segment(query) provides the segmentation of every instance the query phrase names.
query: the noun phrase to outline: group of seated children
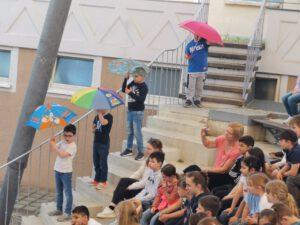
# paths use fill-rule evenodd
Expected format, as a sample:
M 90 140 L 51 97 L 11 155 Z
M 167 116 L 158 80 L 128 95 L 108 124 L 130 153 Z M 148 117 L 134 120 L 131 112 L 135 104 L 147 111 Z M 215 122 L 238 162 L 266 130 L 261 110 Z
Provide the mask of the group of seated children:
M 196 165 L 192 165 L 186 168 L 179 176 L 174 165 L 164 163 L 164 154 L 162 150 L 162 143 L 157 139 L 150 139 L 147 145 L 148 158 L 138 171 L 129 178 L 122 178 L 116 188 L 111 204 L 98 214 L 98 218 L 113 218 L 117 216 L 119 224 L 132 225 L 124 221 L 124 215 L 119 207 L 115 208 L 119 203 L 139 205 L 135 224 L 148 225 L 173 225 L 228 224 L 275 224 L 290 225 L 299 223 L 299 203 L 300 195 L 299 184 L 300 174 L 299 170 L 300 160 L 300 149 L 297 136 L 300 121 L 294 119 L 294 130 L 287 130 L 280 135 L 279 142 L 284 154 L 283 160 L 275 163 L 266 160 L 263 151 L 254 145 L 254 139 L 250 136 L 241 136 L 238 140 L 238 148 L 239 154 L 231 154 L 236 156 L 232 166 L 226 171 L 203 171 Z M 221 179 L 223 175 L 228 182 L 216 181 L 216 178 Z M 216 145 L 220 144 L 220 138 L 217 137 Z M 208 147 L 214 146 L 207 142 Z M 225 140 L 229 137 L 225 135 Z

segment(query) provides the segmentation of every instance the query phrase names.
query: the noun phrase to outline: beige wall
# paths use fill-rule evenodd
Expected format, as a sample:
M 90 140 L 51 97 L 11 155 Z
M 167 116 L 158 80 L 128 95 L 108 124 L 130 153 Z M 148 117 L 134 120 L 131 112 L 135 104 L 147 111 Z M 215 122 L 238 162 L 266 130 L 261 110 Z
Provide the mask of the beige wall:
M 267 10 L 266 16 L 265 29 L 266 34 L 265 38 L 266 46 L 265 51 L 263 51 L 262 59 L 259 70 L 265 72 L 281 74 L 292 75 L 299 75 L 300 67 L 300 40 L 299 42 L 300 34 L 300 21 L 299 12 L 288 11 L 280 10 Z
M 0 155 L 1 159 L 0 164 L 6 163 L 8 153 L 13 137 L 21 107 L 24 98 L 24 94 L 28 85 L 31 69 L 35 55 L 35 50 L 29 49 L 19 49 L 17 89 L 15 93 L 4 91 L 0 91 L 0 104 L 2 104 L 0 114 L 2 118 L 0 121 L 0 129 L 4 132 L 0 132 L 1 153 Z M 49 183 L 51 188 L 54 188 L 53 169 L 55 158 L 55 154 L 49 154 L 49 146 L 46 144 L 36 151 L 30 156 L 27 168 L 25 172 L 22 184 L 34 187 L 47 187 Z M 76 140 L 78 151 L 74 161 L 74 176 L 85 176 L 90 175 L 92 168 L 92 151 L 93 135 L 91 131 L 91 125 L 95 114 L 93 113 L 85 119 L 78 124 L 77 140 Z M 114 121 L 111 133 L 111 143 L 110 152 L 121 150 L 123 140 L 126 139 L 125 118 L 125 107 L 121 106 L 111 111 Z M 108 65 L 114 59 L 110 58 L 103 58 L 102 62 L 101 79 L 101 86 L 117 90 L 121 87 L 122 77 L 110 73 L 108 69 Z M 78 118 L 88 111 L 73 105 L 69 102 L 70 97 L 53 96 L 53 94 L 47 96 L 46 103 L 50 103 L 54 102 L 66 106 L 74 111 L 78 114 Z M 33 146 L 37 145 L 48 138 L 52 133 L 51 129 L 43 131 L 37 131 Z M 156 114 L 156 110 L 146 110 L 145 114 L 144 125 L 146 122 L 147 116 Z M 5 170 L 0 170 L 0 179 L 4 176 Z M 58 132 L 62 127 L 56 127 L 53 132 Z
M 258 16 L 259 8 L 258 6 L 243 5 L 235 4 L 228 4 L 228 0 L 210 0 L 209 17 L 209 24 L 216 28 L 222 35 L 228 35 L 235 36 L 248 37 L 252 34 L 257 16 Z

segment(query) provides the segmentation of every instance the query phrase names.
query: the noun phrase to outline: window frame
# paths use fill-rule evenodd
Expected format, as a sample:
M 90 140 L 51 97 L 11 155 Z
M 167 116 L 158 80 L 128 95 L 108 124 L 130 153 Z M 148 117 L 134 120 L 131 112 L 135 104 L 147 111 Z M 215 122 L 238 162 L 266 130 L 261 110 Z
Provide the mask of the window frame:
M 232 5 L 238 5 L 251 6 L 255 6 L 259 7 L 261 6 L 261 2 L 254 1 L 250 0 L 225 0 L 225 4 Z M 278 7 L 283 3 L 277 2 L 267 2 L 267 5 L 273 7 Z
M 53 69 L 49 86 L 48 93 L 53 94 L 66 96 L 70 96 L 74 94 L 77 91 L 84 88 L 86 88 L 89 86 L 80 86 L 68 84 L 64 84 L 56 83 L 54 82 L 58 59 L 60 57 L 67 57 L 77 59 L 84 59 L 91 60 L 93 61 L 92 76 L 92 80 L 91 87 L 99 87 L 101 83 L 102 59 L 102 57 L 91 56 L 75 54 L 63 53 L 58 53 Z
M 0 46 L 0 51 L 9 51 L 10 53 L 10 59 L 9 76 L 7 77 L 1 77 L 0 75 L 0 90 L 10 91 L 15 92 L 16 90 L 16 85 L 18 69 L 18 68 L 19 48 L 3 46 Z

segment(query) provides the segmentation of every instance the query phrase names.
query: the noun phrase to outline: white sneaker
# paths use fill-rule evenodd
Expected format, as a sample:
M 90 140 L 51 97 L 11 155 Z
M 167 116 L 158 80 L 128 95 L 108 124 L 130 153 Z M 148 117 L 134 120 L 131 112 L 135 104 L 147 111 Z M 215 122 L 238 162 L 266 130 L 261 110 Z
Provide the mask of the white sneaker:
M 283 121 L 283 125 L 284 124 L 288 126 L 289 126 L 291 121 L 291 120 L 294 118 L 290 116 L 285 120 Z
M 115 212 L 108 207 L 105 207 L 103 211 L 99 213 L 98 213 L 96 217 L 99 218 L 105 219 L 106 218 L 115 218 L 116 216 Z

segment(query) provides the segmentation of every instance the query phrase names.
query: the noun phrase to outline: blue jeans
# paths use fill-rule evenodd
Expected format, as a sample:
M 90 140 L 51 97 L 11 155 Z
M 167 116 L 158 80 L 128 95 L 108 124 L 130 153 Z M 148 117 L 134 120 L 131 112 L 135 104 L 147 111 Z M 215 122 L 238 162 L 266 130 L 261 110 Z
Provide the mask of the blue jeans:
M 293 116 L 299 114 L 298 107 L 298 105 L 296 104 L 300 103 L 300 93 L 297 93 L 293 94 L 290 92 L 288 93 L 282 97 L 282 101 L 289 116 Z
M 160 214 L 159 212 L 155 213 L 152 213 L 150 208 L 148 209 L 147 210 L 143 212 L 142 217 L 140 223 L 142 225 L 155 225 L 155 224 L 158 219 Z
M 105 182 L 107 181 L 108 167 L 108 163 L 107 163 L 109 151 L 109 144 L 105 144 L 97 143 L 94 142 L 93 147 L 93 161 L 95 172 L 95 176 L 94 180 L 97 182 Z
M 72 206 L 73 202 L 72 189 L 72 172 L 70 173 L 63 173 L 55 171 L 56 192 L 56 206 L 57 210 L 62 211 L 63 211 L 63 192 L 65 193 L 66 201 L 66 208 L 64 212 L 69 215 L 71 215 Z
M 127 130 L 128 134 L 127 143 L 127 149 L 128 149 L 132 150 L 133 146 L 133 140 L 134 136 L 136 138 L 138 151 L 139 153 L 143 153 L 144 151 L 143 143 L 142 128 L 142 124 L 144 115 L 144 111 L 128 111 L 127 114 Z

